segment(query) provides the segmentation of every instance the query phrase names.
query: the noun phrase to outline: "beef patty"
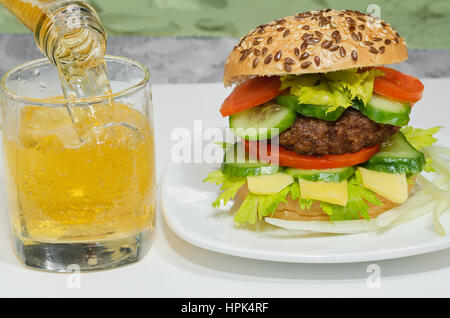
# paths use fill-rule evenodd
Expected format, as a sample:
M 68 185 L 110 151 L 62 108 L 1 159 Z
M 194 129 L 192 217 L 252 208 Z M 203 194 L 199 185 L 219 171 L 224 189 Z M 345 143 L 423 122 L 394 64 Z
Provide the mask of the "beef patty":
M 370 146 L 383 142 L 398 131 L 399 127 L 383 124 L 378 124 L 367 117 L 354 108 L 348 108 L 339 119 L 333 122 L 299 115 L 291 127 L 280 135 L 279 141 L 281 146 L 302 155 L 309 155 L 320 156 L 330 154 L 336 154 L 353 153 Z

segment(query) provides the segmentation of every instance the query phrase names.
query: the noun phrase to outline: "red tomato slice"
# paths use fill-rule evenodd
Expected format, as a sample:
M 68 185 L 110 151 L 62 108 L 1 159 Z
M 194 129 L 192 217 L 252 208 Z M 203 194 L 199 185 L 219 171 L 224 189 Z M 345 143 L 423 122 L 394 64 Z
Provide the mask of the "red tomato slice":
M 412 76 L 402 73 L 391 68 L 385 67 L 378 67 L 385 75 L 382 77 L 376 77 L 374 83 L 374 92 L 388 97 L 400 101 L 414 103 L 421 99 L 424 88 L 423 84 L 416 78 Z
M 315 156 L 308 156 L 300 155 L 292 151 L 288 151 L 280 146 L 278 150 L 278 164 L 281 166 L 303 169 L 327 169 L 351 166 L 365 162 L 378 152 L 380 148 L 380 144 L 363 149 L 355 153 L 350 153 L 339 155 L 327 155 L 319 157 Z M 259 151 L 260 143 L 256 141 L 245 141 L 246 151 L 252 154 L 256 154 L 261 161 L 270 162 L 271 152 L 270 145 L 263 143 L 260 144 L 267 147 L 265 150 L 266 155 L 261 154 Z
M 220 110 L 223 117 L 225 117 L 252 107 L 257 106 L 269 101 L 282 94 L 287 92 L 289 90 L 280 91 L 281 83 L 279 77 L 275 76 L 273 77 L 258 77 L 246 80 L 245 82 L 236 87 L 230 95 L 225 99 Z

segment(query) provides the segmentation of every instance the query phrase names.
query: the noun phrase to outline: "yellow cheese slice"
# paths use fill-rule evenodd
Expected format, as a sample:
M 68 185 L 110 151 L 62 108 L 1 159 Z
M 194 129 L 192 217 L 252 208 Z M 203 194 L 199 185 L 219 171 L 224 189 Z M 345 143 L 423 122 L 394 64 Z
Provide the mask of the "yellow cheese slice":
M 280 192 L 284 188 L 294 182 L 293 177 L 289 175 L 282 173 L 277 173 L 272 175 L 249 176 L 247 177 L 248 187 L 250 192 L 256 194 L 271 194 Z
M 347 205 L 348 198 L 348 194 L 347 179 L 339 183 L 323 182 L 322 181 L 314 182 L 299 179 L 300 188 L 300 192 L 301 198 L 318 200 L 326 202 L 343 206 Z
M 358 170 L 361 174 L 363 184 L 365 187 L 395 203 L 403 204 L 408 198 L 408 186 L 405 174 L 394 174 L 374 171 L 359 167 Z

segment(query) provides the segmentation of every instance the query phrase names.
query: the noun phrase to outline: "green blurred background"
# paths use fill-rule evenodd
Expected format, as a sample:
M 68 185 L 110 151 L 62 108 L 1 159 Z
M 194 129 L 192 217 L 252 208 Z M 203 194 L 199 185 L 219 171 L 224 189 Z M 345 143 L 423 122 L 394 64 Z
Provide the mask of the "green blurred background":
M 374 13 L 380 13 L 381 18 L 391 23 L 405 39 L 408 44 L 409 48 L 422 49 L 450 49 L 450 0 L 339 0 L 89 0 L 88 2 L 95 7 L 101 16 L 103 23 L 111 35 L 167 36 L 184 37 L 239 37 L 245 34 L 254 26 L 288 15 L 307 10 L 328 8 L 343 9 L 355 9 L 363 12 Z M 0 8 L 0 33 L 27 33 L 28 31 L 10 14 L 4 8 Z

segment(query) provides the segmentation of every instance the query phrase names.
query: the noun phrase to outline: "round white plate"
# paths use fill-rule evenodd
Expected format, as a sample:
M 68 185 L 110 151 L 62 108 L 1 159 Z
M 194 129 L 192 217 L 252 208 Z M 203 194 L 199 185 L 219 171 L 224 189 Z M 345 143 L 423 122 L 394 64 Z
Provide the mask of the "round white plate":
M 348 235 L 337 235 L 301 234 L 277 228 L 264 224 L 261 229 L 238 228 L 233 224 L 233 215 L 228 209 L 216 210 L 211 205 L 219 193 L 219 186 L 202 182 L 208 173 L 218 169 L 219 165 L 197 164 L 176 164 L 170 163 L 163 179 L 161 194 L 163 215 L 170 228 L 179 236 L 191 244 L 216 252 L 248 258 L 284 262 L 311 263 L 338 263 L 371 261 L 409 256 L 450 248 L 450 213 L 443 214 L 440 220 L 448 234 L 444 237 L 438 236 L 433 228 L 431 213 L 411 222 L 393 227 L 383 231 Z M 450 144 L 449 136 L 443 140 L 444 135 L 440 134 L 441 143 Z

